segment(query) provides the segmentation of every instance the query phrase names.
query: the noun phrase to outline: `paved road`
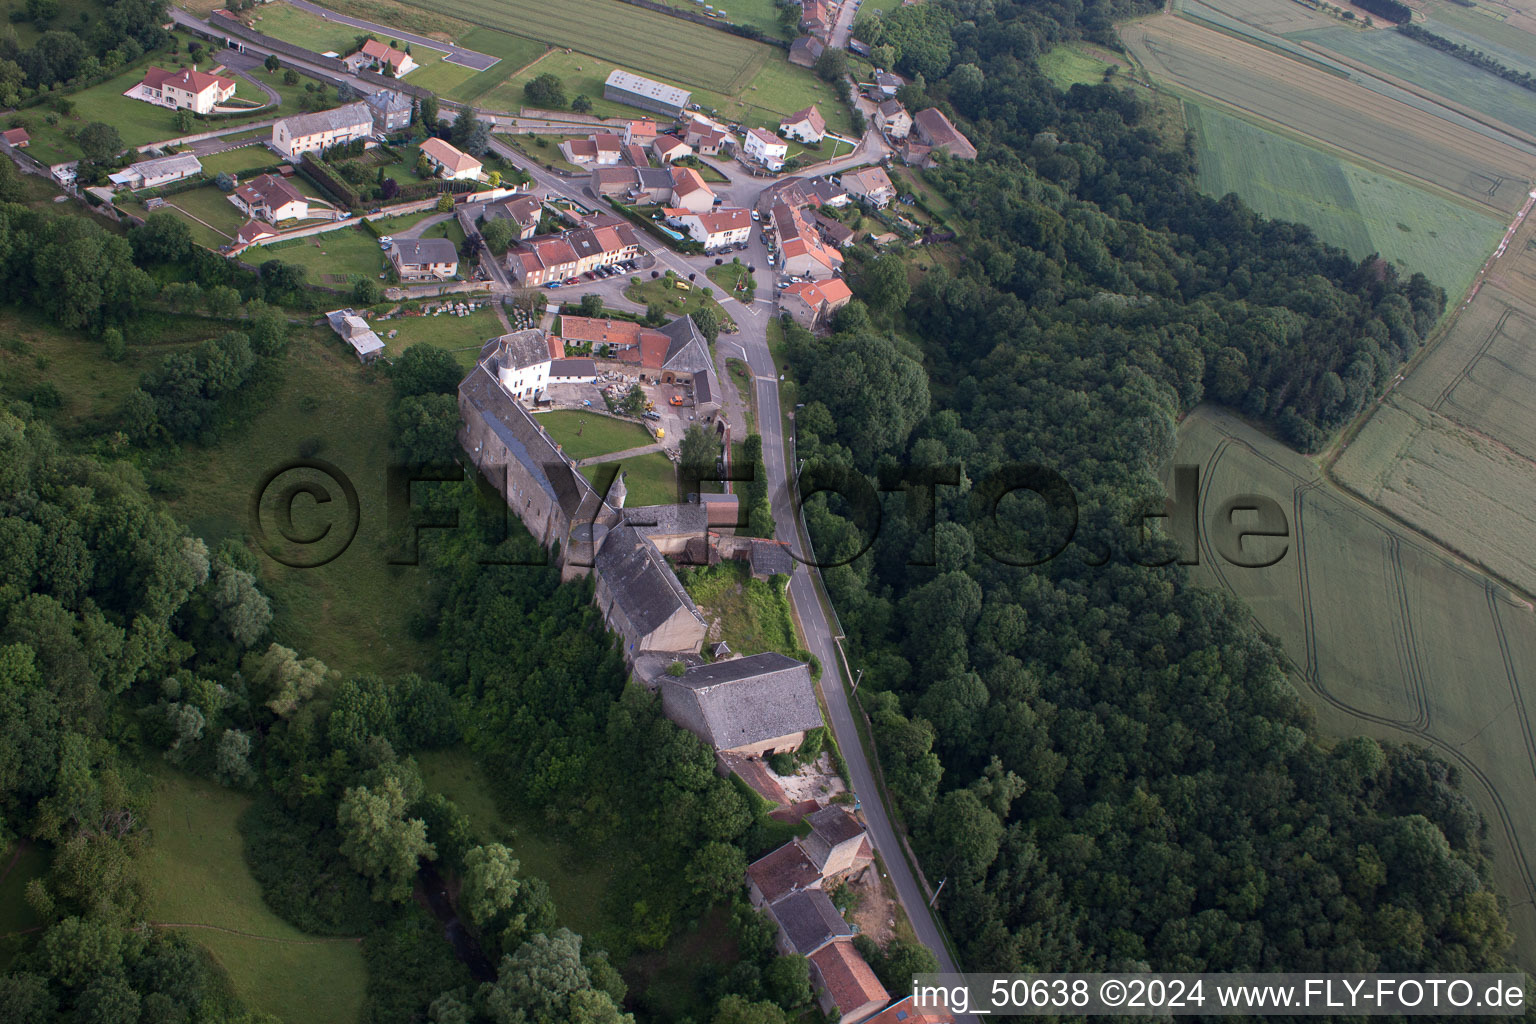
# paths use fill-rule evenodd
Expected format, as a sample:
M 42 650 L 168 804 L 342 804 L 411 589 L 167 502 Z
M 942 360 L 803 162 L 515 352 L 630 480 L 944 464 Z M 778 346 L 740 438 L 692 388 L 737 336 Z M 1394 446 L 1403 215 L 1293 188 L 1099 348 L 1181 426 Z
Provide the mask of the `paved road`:
M 859 0 L 843 0 L 837 17 L 831 30 L 829 43 L 831 47 L 846 49 L 851 33 L 852 25 L 858 9 Z
M 293 57 L 284 53 L 278 55 L 285 66 L 290 66 L 317 79 L 334 83 L 344 83 L 361 93 L 373 93 L 387 88 L 387 81 L 376 74 L 363 77 L 340 73 L 325 65 Z M 213 34 L 220 38 L 230 38 L 230 33 L 212 26 L 206 21 L 176 7 L 170 7 L 168 13 L 176 25 Z M 248 53 L 257 54 L 263 59 L 272 52 L 258 44 L 236 37 Z
M 387 40 L 392 39 L 446 53 L 445 61 L 480 71 L 486 70 L 498 63 L 500 58 L 391 27 L 340 14 L 305 0 L 286 0 L 292 5 L 331 21 L 381 35 Z

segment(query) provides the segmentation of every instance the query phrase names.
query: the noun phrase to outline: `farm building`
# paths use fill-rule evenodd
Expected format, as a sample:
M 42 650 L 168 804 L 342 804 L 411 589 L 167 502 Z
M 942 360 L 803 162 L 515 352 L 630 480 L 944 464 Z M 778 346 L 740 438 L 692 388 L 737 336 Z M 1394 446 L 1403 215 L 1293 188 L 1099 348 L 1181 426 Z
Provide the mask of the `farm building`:
M 668 717 L 697 735 L 715 750 L 754 756 L 799 748 L 807 731 L 823 724 L 808 665 L 774 651 L 690 668 L 680 677 L 666 677 L 662 682 L 663 710 Z
M 358 315 L 351 309 L 342 309 L 325 313 L 326 319 L 335 332 L 353 348 L 360 362 L 367 363 L 376 360 L 383 354 L 384 344 L 363 318 Z
M 820 39 L 807 35 L 795 39 L 789 49 L 789 62 L 803 67 L 810 68 L 814 66 L 825 50 L 825 45 Z
M 609 627 L 622 637 L 626 659 L 646 651 L 685 652 L 698 653 L 707 631 L 708 625 L 653 542 L 633 526 L 621 526 L 608 533 L 597 553 L 594 569 L 596 578 L 595 600 Z
M 108 179 L 115 184 L 135 190 L 159 186 L 193 176 L 202 172 L 201 163 L 195 155 L 188 153 L 158 158 L 134 163 L 110 175 Z
M 889 994 L 847 937 L 842 937 L 825 945 L 810 955 L 812 984 L 817 991 L 819 1006 L 838 1024 L 858 1024 L 877 1012 L 889 1000 Z
M 675 118 L 681 116 L 690 102 L 691 92 L 617 69 L 605 79 L 604 98 Z

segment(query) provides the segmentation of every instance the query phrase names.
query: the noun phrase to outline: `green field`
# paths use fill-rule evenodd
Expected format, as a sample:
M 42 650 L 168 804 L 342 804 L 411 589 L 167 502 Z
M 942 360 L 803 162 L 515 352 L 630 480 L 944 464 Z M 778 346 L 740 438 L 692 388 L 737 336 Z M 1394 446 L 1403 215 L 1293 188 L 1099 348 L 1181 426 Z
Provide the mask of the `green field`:
M 480 309 L 462 317 L 446 315 L 402 318 L 381 322 L 377 326 L 382 338 L 389 330 L 398 330 L 397 338 L 387 340 L 389 351 L 397 355 L 413 344 L 427 344 L 449 351 L 466 372 L 473 367 L 477 356 L 486 341 L 503 333 L 501 323 L 492 310 Z
M 211 448 L 189 447 L 162 473 L 173 511 L 196 534 L 215 544 L 227 536 L 244 537 L 251 533 L 249 503 L 265 474 L 309 452 L 337 466 L 353 483 L 359 495 L 359 526 L 355 538 L 335 560 L 314 569 L 288 568 L 262 553 L 262 589 L 272 597 L 276 619 L 271 639 L 321 659 L 341 672 L 405 672 L 425 669 L 428 660 L 424 645 L 412 637 L 407 625 L 420 606 L 425 585 L 424 568 L 390 565 L 386 525 L 386 472 L 390 462 L 387 414 L 393 391 L 380 371 L 361 367 L 352 353 L 328 328 L 296 329 L 274 390 L 245 427 Z M 321 479 L 318 483 L 334 494 L 338 485 Z M 387 341 L 386 355 L 400 351 Z
M 1480 4 L 1470 9 L 1445 0 L 1437 0 L 1424 7 L 1427 17 L 1424 24 L 1426 29 L 1488 54 L 1509 66 L 1536 74 L 1536 35 L 1503 24 L 1502 15 L 1489 5 Z
M 755 289 L 755 282 L 746 264 L 730 262 L 717 266 L 710 266 L 706 271 L 707 277 L 718 286 L 723 294 L 744 301 L 750 301 Z
M 509 845 L 519 862 L 520 875 L 542 879 L 549 886 L 561 924 L 584 935 L 597 934 L 610 924 L 601 906 L 615 867 L 610 862 L 589 857 L 567 844 L 542 837 L 527 821 L 510 818 L 500 810 L 473 755 L 460 747 L 452 750 L 423 753 L 417 758 L 428 789 L 448 796 L 470 819 L 480 838 Z
M 278 917 L 265 905 L 258 885 L 247 870 L 237 821 L 250 802 L 246 797 L 212 783 L 166 769 L 154 770 L 154 796 L 149 818 L 152 843 L 140 862 L 149 896 L 149 919 L 157 926 L 180 925 L 184 935 L 206 947 L 230 977 L 236 993 L 249 1007 L 275 1015 L 289 1024 L 344 1024 L 359 1019 L 367 977 L 359 944 L 354 940 L 310 937 Z
M 1454 304 L 1500 239 L 1506 226 L 1496 218 L 1365 167 L 1341 159 L 1211 107 L 1185 103 L 1185 114 L 1196 141 L 1200 189 L 1215 197 L 1234 191 L 1256 210 L 1268 216 L 1308 224 L 1322 240 L 1343 247 L 1359 259 L 1376 252 L 1409 271 L 1422 271 L 1444 288 Z
M 621 465 L 627 492 L 626 505 L 633 507 L 676 503 L 679 499 L 675 465 L 664 452 L 657 451 L 625 459 L 619 464 L 612 462 L 594 464 L 581 468 L 581 474 L 596 485 L 614 470 L 615 465 Z
M 655 443 L 651 434 L 638 424 L 614 418 L 604 414 L 564 410 L 539 414 L 536 420 L 549 436 L 561 445 L 563 451 L 573 459 L 580 460 Z
M 280 158 L 269 149 L 258 143 L 199 158 L 204 174 L 210 178 L 215 178 L 221 171 L 243 176 L 251 171 L 270 166 L 280 162 Z
M 346 287 L 359 276 L 376 278 L 388 268 L 388 262 L 376 237 L 359 226 L 351 226 L 303 238 L 298 245 L 287 245 L 275 250 L 264 246 L 260 251 L 284 262 L 304 267 L 310 283 L 330 287 Z
M 644 279 L 638 284 L 630 284 L 624 291 L 625 298 L 645 306 L 655 303 L 659 304 L 668 312 L 679 316 L 687 314 L 702 307 L 713 308 L 724 330 L 735 322 L 713 297 L 704 294 L 706 288 L 713 291 L 713 287 L 701 282 L 695 282 L 686 290 L 676 289 L 674 280 L 663 277 L 655 279 Z
M 1086 53 L 1073 44 L 1060 44 L 1039 57 L 1039 68 L 1058 88 L 1065 90 L 1076 84 L 1096 84 L 1103 81 L 1104 72 L 1110 67 L 1108 63 Z
M 1432 93 L 1531 135 L 1536 135 L 1536 93 L 1396 32 L 1388 31 L 1362 32 L 1345 27 L 1296 32 L 1290 38 L 1311 43 L 1354 59 L 1396 77 L 1413 83 Z
M 366 34 L 363 30 L 324 18 L 283 2 L 263 4 L 252 11 L 253 28 L 268 35 L 320 53 L 329 51 L 344 54 L 353 49 L 359 36 Z M 428 52 L 417 53 L 413 46 L 412 57 L 420 64 L 442 56 Z
M 1512 957 L 1527 970 L 1536 962 L 1536 910 L 1531 857 L 1536 854 L 1536 763 L 1531 759 L 1529 705 L 1536 701 L 1536 617 L 1529 603 L 1326 482 L 1310 461 L 1220 411 L 1202 406 L 1182 423 L 1174 463 L 1199 465 L 1203 494 L 1208 495 L 1196 581 L 1226 590 L 1245 601 L 1259 624 L 1279 640 L 1302 695 L 1316 710 L 1323 730 L 1340 736 L 1359 733 L 1428 747 L 1462 771 L 1466 793 L 1488 820 L 1494 884 L 1506 899 L 1517 939 Z M 1268 569 L 1236 568 L 1215 552 L 1209 532 L 1216 502 L 1238 494 L 1260 494 L 1276 501 L 1290 521 L 1286 541 L 1266 541 L 1268 558 L 1284 552 Z
M 609 0 L 577 0 L 555 6 L 538 0 L 415 0 L 414 6 L 557 46 L 578 46 L 604 60 L 628 62 L 641 73 L 677 81 L 681 84 L 731 94 L 742 90 L 774 52 L 768 46 L 663 14 Z
M 755 26 L 767 36 L 786 40 L 794 37 L 793 25 L 787 27 L 778 18 L 779 10 L 773 0 L 726 0 L 721 4 L 714 4 L 718 12 L 723 9 L 728 16 L 718 19 L 723 23 Z M 706 14 L 704 0 L 659 0 L 668 6 L 694 14 Z

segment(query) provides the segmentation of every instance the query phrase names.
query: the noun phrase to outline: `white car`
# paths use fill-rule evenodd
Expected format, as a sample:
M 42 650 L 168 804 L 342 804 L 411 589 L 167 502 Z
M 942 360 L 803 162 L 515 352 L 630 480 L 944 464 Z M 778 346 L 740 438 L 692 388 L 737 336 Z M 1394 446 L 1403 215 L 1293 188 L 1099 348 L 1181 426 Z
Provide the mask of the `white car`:
M 771 266 L 775 265 L 776 261 L 776 257 L 773 253 L 769 253 L 766 257 L 767 264 Z
M 757 222 L 761 220 L 760 212 L 756 210 L 752 210 L 750 215 L 752 221 Z

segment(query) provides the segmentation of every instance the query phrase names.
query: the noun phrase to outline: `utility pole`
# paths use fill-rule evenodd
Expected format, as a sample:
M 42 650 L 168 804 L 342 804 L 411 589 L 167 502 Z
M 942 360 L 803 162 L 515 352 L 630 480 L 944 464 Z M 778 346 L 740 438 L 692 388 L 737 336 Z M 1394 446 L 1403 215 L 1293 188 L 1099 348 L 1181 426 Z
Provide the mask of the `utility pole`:
M 862 668 L 857 670 L 857 674 L 853 684 L 852 690 L 851 692 L 856 694 L 860 682 L 864 671 Z
M 928 905 L 931 910 L 938 896 L 947 882 L 947 875 L 946 878 L 942 880 L 940 886 L 935 891 L 932 898 L 928 901 Z

